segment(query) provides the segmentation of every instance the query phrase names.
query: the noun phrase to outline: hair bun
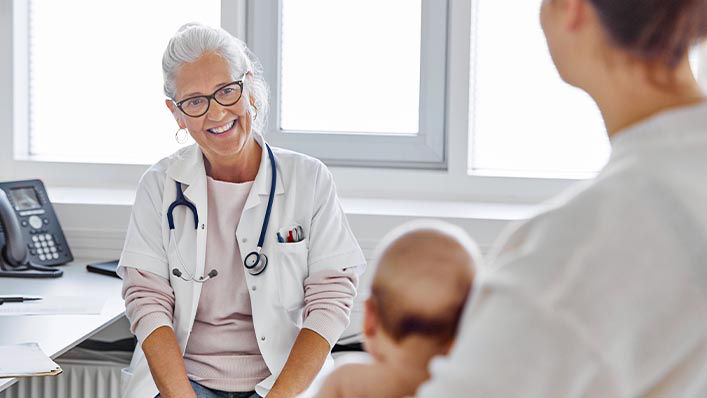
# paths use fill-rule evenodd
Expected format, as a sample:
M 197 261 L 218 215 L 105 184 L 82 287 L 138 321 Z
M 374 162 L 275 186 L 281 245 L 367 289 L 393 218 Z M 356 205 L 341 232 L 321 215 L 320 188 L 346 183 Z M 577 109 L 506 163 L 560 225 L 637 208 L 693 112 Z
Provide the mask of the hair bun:
M 707 0 L 589 0 L 597 10 L 600 20 L 616 44 L 639 57 L 649 61 L 661 61 L 669 66 L 674 67 L 680 62 L 692 46 L 707 36 Z

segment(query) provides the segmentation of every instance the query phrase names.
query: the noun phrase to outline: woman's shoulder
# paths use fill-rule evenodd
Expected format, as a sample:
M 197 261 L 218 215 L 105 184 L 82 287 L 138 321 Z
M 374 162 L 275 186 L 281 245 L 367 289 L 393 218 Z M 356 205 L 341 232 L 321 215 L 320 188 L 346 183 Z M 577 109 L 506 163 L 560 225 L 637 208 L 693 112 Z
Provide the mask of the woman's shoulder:
M 494 259 L 503 252 L 553 253 L 554 258 L 563 258 L 577 255 L 577 248 L 581 247 L 590 253 L 589 247 L 600 248 L 614 245 L 616 236 L 629 236 L 635 233 L 637 227 L 662 210 L 650 198 L 654 185 L 652 177 L 645 172 L 632 167 L 627 167 L 600 173 L 595 179 L 579 182 L 559 195 L 539 206 L 537 214 L 506 229 L 497 242 L 489 257 Z M 627 245 L 626 249 L 634 250 Z

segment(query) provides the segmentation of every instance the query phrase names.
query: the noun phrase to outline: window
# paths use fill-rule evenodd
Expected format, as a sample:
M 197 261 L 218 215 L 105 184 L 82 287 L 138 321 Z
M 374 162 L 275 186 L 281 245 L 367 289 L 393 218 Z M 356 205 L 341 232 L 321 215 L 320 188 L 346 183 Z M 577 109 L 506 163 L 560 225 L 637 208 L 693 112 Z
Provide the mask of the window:
M 261 59 L 272 93 L 272 100 L 268 132 L 271 142 L 313 155 L 333 164 L 444 168 L 444 137 L 446 26 L 447 16 L 446 1 L 398 0 L 282 0 L 251 2 L 254 18 L 249 26 L 249 45 Z
M 537 16 L 541 0 L 517 2 L 513 4 L 514 11 L 509 13 L 507 3 L 491 0 L 476 0 L 476 8 L 472 10 L 472 60 L 469 164 L 471 173 L 562 176 L 597 172 L 608 159 L 610 148 L 602 118 L 595 104 L 587 94 L 564 83 L 560 78 L 551 60 Z
M 161 56 L 169 39 L 185 22 L 196 21 L 215 26 L 220 26 L 221 4 L 219 0 L 198 1 L 178 0 L 101 2 L 84 0 L 31 0 L 29 10 L 29 132 L 28 153 L 32 158 L 77 161 L 151 164 L 179 148 L 174 136 L 178 127 L 164 104 L 162 85 Z
M 421 0 L 367 0 L 352 2 L 286 0 L 282 2 L 280 127 L 287 131 L 324 131 L 336 133 L 348 132 L 376 134 L 417 134 L 419 113 L 420 63 Z M 393 17 L 396 21 L 396 29 L 386 29 Z M 325 15 L 312 23 L 311 15 Z M 369 12 L 375 6 L 376 13 Z

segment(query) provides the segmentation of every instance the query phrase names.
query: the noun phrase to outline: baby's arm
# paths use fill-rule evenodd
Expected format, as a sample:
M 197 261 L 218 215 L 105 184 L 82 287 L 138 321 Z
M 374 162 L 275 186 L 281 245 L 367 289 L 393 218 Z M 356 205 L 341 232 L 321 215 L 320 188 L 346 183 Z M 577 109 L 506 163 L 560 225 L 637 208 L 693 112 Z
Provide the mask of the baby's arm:
M 400 397 L 405 394 L 397 389 L 405 388 L 404 383 L 399 383 L 391 369 L 379 364 L 347 364 L 336 369 L 324 382 L 322 387 L 315 398 L 365 398 L 376 397 L 381 398 Z
M 345 379 L 347 371 L 346 370 L 347 366 L 343 366 L 336 369 L 327 377 L 322 386 L 314 398 L 343 398 L 342 391 L 344 391 L 342 384 Z

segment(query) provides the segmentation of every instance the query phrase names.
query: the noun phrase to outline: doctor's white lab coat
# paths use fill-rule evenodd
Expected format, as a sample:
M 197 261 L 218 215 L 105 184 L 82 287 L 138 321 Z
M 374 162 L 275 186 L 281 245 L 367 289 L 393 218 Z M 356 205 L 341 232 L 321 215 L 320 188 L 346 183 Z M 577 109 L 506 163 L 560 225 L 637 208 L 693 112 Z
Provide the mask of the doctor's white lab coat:
M 255 276 L 244 273 L 253 309 L 253 322 L 259 348 L 272 375 L 257 385 L 256 391 L 263 397 L 269 391 L 283 367 L 301 327 L 304 303 L 303 281 L 310 274 L 325 270 L 353 268 L 360 274 L 365 270 L 365 260 L 339 204 L 331 174 L 321 162 L 308 156 L 272 147 L 277 163 L 277 177 L 275 195 L 263 249 L 269 260 L 269 265 L 262 274 Z M 143 176 L 140 182 L 118 271 L 125 267 L 134 267 L 169 279 L 175 295 L 173 327 L 183 353 L 195 318 L 202 284 L 183 280 L 171 273 L 176 266 L 185 275 L 203 276 L 208 270 L 205 261 L 206 238 L 208 229 L 206 178 L 202 153 L 199 147 L 195 144 L 179 151 L 151 167 Z M 270 161 L 261 136 L 255 135 L 263 150 L 259 171 L 247 198 L 236 234 L 243 260 L 256 247 L 267 206 L 272 174 Z M 121 396 L 127 398 L 153 398 L 158 392 L 139 344 L 129 367 L 122 371 Z M 176 181 L 181 182 L 185 198 L 196 206 L 199 220 L 195 230 L 193 215 L 184 205 L 174 208 L 175 240 L 171 240 L 166 214 L 169 206 L 176 198 Z M 280 228 L 301 225 L 306 239 L 298 243 L 277 243 L 276 233 Z M 322 371 L 329 369 L 334 363 L 329 355 Z M 176 246 L 185 264 L 177 260 Z M 187 267 L 188 274 L 180 267 Z
M 449 357 L 431 363 L 431 379 L 418 390 L 418 397 L 549 398 L 707 397 L 707 103 L 663 113 L 625 130 L 612 138 L 612 159 L 596 179 L 561 197 L 551 209 L 511 230 L 490 260 L 490 270 L 479 280 L 465 311 L 455 346 Z

